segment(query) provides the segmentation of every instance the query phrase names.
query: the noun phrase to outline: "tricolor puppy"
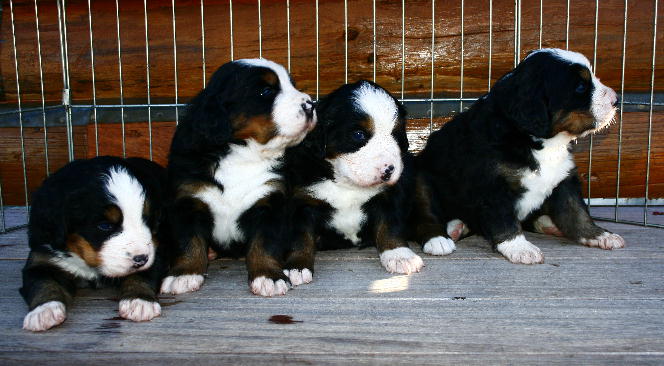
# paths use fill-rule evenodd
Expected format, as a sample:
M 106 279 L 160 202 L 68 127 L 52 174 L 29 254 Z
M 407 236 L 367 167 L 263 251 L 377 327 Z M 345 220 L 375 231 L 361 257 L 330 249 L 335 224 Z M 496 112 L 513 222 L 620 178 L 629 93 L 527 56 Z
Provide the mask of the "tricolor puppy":
M 319 122 L 303 143 L 287 151 L 287 166 L 290 171 L 294 206 L 292 210 L 295 236 L 293 256 L 301 258 L 301 266 L 313 271 L 313 256 L 316 249 L 327 249 L 360 246 L 377 246 L 381 262 L 387 271 L 394 273 L 417 273 L 423 266 L 423 260 L 410 249 L 403 237 L 407 213 L 411 164 L 406 133 L 405 111 L 398 101 L 384 89 L 369 81 L 359 81 L 339 88 L 322 100 L 317 107 Z
M 424 242 L 424 252 L 436 255 L 448 254 L 456 248 L 448 236 L 458 237 L 464 229 L 464 224 L 490 241 L 496 249 L 512 262 L 528 264 L 544 262 L 541 251 L 525 239 L 521 227 L 532 228 L 538 232 L 562 236 L 588 246 L 606 249 L 622 248 L 625 244 L 622 238 L 595 225 L 581 196 L 580 182 L 569 144 L 576 139 L 606 128 L 615 117 L 616 93 L 592 74 L 587 58 L 578 53 L 557 49 L 542 49 L 531 53 L 511 72 L 499 79 L 490 92 L 431 135 L 425 148 L 417 158 L 417 208 L 412 220 L 417 240 Z
M 285 294 L 289 287 L 289 277 L 284 274 L 287 263 L 283 262 L 281 235 L 285 194 L 281 170 L 285 148 L 298 144 L 316 124 L 314 105 L 310 97 L 296 89 L 287 71 L 280 65 L 264 59 L 247 59 L 226 63 L 215 72 L 206 88 L 191 101 L 186 115 L 179 123 L 172 142 L 168 166 L 170 196 L 172 200 L 167 211 L 170 244 L 175 255 L 169 275 L 162 284 L 161 292 L 176 294 L 198 290 L 203 282 L 208 263 L 208 250 L 223 254 L 245 255 L 251 291 L 258 295 L 269 296 Z
M 71 304 L 76 288 L 83 286 L 96 286 L 106 283 L 119 283 L 120 289 L 119 315 L 135 321 L 146 321 L 160 315 L 161 309 L 156 297 L 163 263 L 157 250 L 158 243 L 156 237 L 161 211 L 161 204 L 165 180 L 164 168 L 144 159 L 132 158 L 98 157 L 88 160 L 78 160 L 68 164 L 45 180 L 42 186 L 34 193 L 28 228 L 30 253 L 23 271 L 23 287 L 19 290 L 31 310 L 24 319 L 23 328 L 32 331 L 43 331 L 62 323 L 66 317 L 66 308 Z

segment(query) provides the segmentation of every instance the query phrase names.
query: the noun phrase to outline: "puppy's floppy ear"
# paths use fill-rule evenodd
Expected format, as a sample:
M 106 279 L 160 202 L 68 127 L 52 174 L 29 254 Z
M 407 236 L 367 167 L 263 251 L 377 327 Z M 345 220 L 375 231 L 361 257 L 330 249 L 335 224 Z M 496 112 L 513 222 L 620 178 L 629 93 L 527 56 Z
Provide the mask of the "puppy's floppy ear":
M 551 118 L 548 111 L 545 84 L 542 73 L 536 68 L 536 64 L 524 60 L 520 65 L 497 81 L 492 89 L 491 93 L 498 103 L 498 107 L 509 121 L 513 123 L 516 128 L 531 135 L 542 138 L 550 137 L 551 129 Z
M 402 152 L 406 152 L 409 148 L 409 144 L 406 132 L 407 118 L 407 111 L 403 105 L 395 97 L 394 99 L 396 104 L 398 108 L 398 118 L 401 122 L 401 126 L 396 134 L 397 142 Z

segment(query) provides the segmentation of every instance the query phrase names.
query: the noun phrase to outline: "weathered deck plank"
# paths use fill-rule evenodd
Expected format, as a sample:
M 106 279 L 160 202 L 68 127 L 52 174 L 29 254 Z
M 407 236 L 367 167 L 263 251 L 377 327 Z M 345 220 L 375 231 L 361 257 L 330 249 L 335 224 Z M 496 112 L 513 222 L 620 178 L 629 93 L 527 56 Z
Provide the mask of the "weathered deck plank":
M 163 297 L 163 315 L 147 324 L 115 320 L 117 303 L 112 300 L 116 293 L 110 289 L 81 291 L 65 324 L 42 334 L 31 334 L 19 328 L 26 309 L 16 290 L 20 285 L 20 270 L 26 251 L 24 230 L 0 237 L 1 242 L 17 245 L 0 246 L 0 298 L 4 304 L 0 319 L 0 361 L 4 364 L 47 363 L 55 365 L 79 361 L 83 363 L 181 364 L 381 364 L 522 363 L 647 364 L 664 363 L 664 231 L 602 222 L 605 227 L 626 237 L 629 247 L 611 252 L 587 248 L 536 234 L 528 235 L 544 251 L 546 264 L 533 266 L 512 265 L 488 249 L 488 245 L 475 236 L 463 240 L 455 253 L 447 257 L 424 256 L 427 265 L 421 273 L 408 276 L 389 275 L 380 267 L 374 249 L 319 253 L 314 283 L 293 289 L 285 297 L 260 298 L 250 294 L 246 285 L 246 271 L 242 260 L 218 260 L 211 263 L 208 280 L 202 290 L 192 294 Z M 290 315 L 301 322 L 293 324 L 272 324 L 267 319 L 276 314 Z

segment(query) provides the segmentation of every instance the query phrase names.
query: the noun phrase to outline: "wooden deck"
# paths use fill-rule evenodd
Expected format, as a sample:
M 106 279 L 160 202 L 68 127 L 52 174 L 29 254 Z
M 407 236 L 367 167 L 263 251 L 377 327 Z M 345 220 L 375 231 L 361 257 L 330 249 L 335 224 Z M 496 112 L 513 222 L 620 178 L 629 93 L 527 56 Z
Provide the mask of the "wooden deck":
M 446 257 L 423 256 L 427 267 L 420 273 L 409 276 L 390 275 L 381 268 L 373 249 L 319 253 L 314 282 L 294 289 L 281 298 L 261 298 L 248 293 L 244 263 L 237 260 L 216 260 L 210 265 L 209 276 L 202 290 L 192 294 L 162 297 L 163 315 L 147 324 L 118 320 L 114 290 L 81 290 L 65 324 L 44 333 L 34 334 L 20 329 L 27 309 L 17 290 L 20 285 L 20 270 L 27 252 L 25 229 L 0 236 L 0 297 L 3 301 L 0 322 L 0 364 L 60 364 L 85 363 L 185 365 L 192 364 L 401 364 L 664 364 L 664 230 L 601 222 L 603 226 L 626 237 L 628 248 L 611 252 L 588 248 L 533 233 L 527 236 L 544 251 L 546 264 L 533 266 L 513 265 L 491 250 L 476 236 L 461 241 L 456 252 Z M 268 320 L 275 315 L 289 315 L 296 323 L 280 324 Z

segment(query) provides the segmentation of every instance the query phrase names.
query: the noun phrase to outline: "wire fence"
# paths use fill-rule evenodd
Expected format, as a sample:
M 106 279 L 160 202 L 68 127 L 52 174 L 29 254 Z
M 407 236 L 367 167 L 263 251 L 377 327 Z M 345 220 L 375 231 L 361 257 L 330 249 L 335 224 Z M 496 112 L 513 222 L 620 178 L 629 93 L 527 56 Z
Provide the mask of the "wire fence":
M 18 121 L 24 207 L 6 206 L 3 199 L 8 193 L 3 188 L 4 183 L 0 176 L 0 233 L 24 228 L 29 211 L 29 188 L 26 167 L 25 124 L 26 116 L 37 116 L 43 130 L 44 176 L 57 167 L 49 159 L 49 119 L 52 114 L 64 119 L 68 161 L 75 159 L 74 122 L 79 110 L 91 110 L 90 121 L 93 125 L 94 154 L 100 154 L 99 117 L 106 110 L 119 110 L 122 142 L 122 155 L 127 156 L 125 112 L 131 110 L 146 111 L 148 134 L 148 158 L 153 159 L 153 115 L 166 109 L 173 110 L 175 122 L 179 122 L 180 108 L 185 106 L 179 95 L 177 24 L 180 20 L 176 11 L 176 0 L 171 0 L 172 51 L 174 88 L 171 103 L 154 103 L 151 93 L 150 79 L 168 76 L 152 74 L 150 66 L 150 14 L 147 0 L 143 0 L 143 22 L 142 26 L 144 35 L 146 84 L 145 103 L 125 103 L 123 62 L 120 11 L 121 7 L 119 0 L 115 0 L 114 12 L 104 16 L 115 16 L 115 28 L 103 34 L 93 33 L 94 21 L 91 0 L 87 0 L 87 34 L 73 34 L 67 30 L 67 0 L 54 0 L 57 4 L 59 44 L 63 90 L 61 103 L 48 105 L 45 95 L 39 6 L 45 2 L 34 0 L 34 11 L 40 101 L 39 106 L 24 108 L 21 98 L 21 74 L 15 25 L 15 0 L 9 0 L 9 8 L 11 27 L 11 41 L 17 101 L 15 109 L 0 111 L 0 115 L 10 115 Z M 650 206 L 663 204 L 663 200 L 650 198 L 651 158 L 653 139 L 653 110 L 664 106 L 664 102 L 655 91 L 655 80 L 657 40 L 658 0 L 653 1 L 650 83 L 649 98 L 630 98 L 625 87 L 625 73 L 629 0 L 624 0 L 624 17 L 622 33 L 622 48 L 616 57 L 621 57 L 620 110 L 617 119 L 618 131 L 615 197 L 608 197 L 588 199 L 590 206 L 613 206 L 613 217 L 599 217 L 611 221 L 663 228 L 662 224 L 649 219 Z M 466 44 L 465 1 L 460 0 L 460 55 L 459 94 L 454 97 L 435 97 L 438 90 L 434 73 L 436 66 L 436 25 L 439 15 L 438 8 L 444 3 L 431 0 L 431 35 L 429 52 L 431 72 L 428 97 L 416 97 L 408 95 L 405 85 L 407 59 L 410 53 L 406 51 L 406 27 L 407 5 L 405 0 L 401 0 L 400 65 L 401 82 L 398 96 L 408 107 L 428 105 L 429 133 L 435 128 L 434 119 L 445 113 L 437 112 L 437 105 L 454 103 L 461 111 L 477 99 L 464 94 L 464 53 Z M 648 108 L 647 154 L 643 198 L 625 198 L 621 196 L 620 187 L 623 145 L 623 111 L 630 106 Z M 106 104 L 97 102 L 95 43 L 113 36 L 117 46 L 118 103 Z M 90 75 L 92 87 L 91 103 L 72 103 L 72 95 L 78 91 L 72 88 L 70 73 L 73 67 L 68 47 L 71 37 L 87 37 L 90 50 Z M 523 56 L 522 48 L 522 0 L 515 0 L 513 11 L 513 49 L 515 66 Z M 202 88 L 206 83 L 207 68 L 206 47 L 211 47 L 210 38 L 206 38 L 206 0 L 200 0 L 200 40 L 202 72 Z M 343 0 L 343 82 L 349 81 L 349 37 L 349 0 Z M 487 90 L 491 88 L 494 39 L 494 0 L 487 0 L 488 14 L 488 46 L 487 50 L 488 76 Z M 320 14 L 319 0 L 315 0 L 315 45 L 316 49 L 315 82 L 315 97 L 320 98 Z M 377 56 L 378 50 L 376 21 L 377 13 L 376 0 L 371 0 L 373 81 L 377 78 Z M 284 0 L 287 32 L 286 67 L 291 71 L 292 57 L 291 39 L 293 27 L 291 15 L 292 0 Z M 228 41 L 230 45 L 229 60 L 235 59 L 234 0 L 228 0 Z M 263 20 L 265 16 L 261 0 L 256 0 L 258 57 L 263 57 Z M 600 0 L 594 0 L 594 11 L 592 67 L 596 70 Z M 593 136 L 589 140 L 586 197 L 591 197 L 591 175 L 593 160 Z M 619 217 L 619 210 L 624 207 L 639 207 L 643 220 L 631 220 Z M 570 1 L 567 0 L 565 11 L 565 47 L 569 49 L 570 29 Z M 543 47 L 543 12 L 545 1 L 539 0 L 539 14 L 538 47 Z M 272 18 L 282 14 L 266 14 Z

